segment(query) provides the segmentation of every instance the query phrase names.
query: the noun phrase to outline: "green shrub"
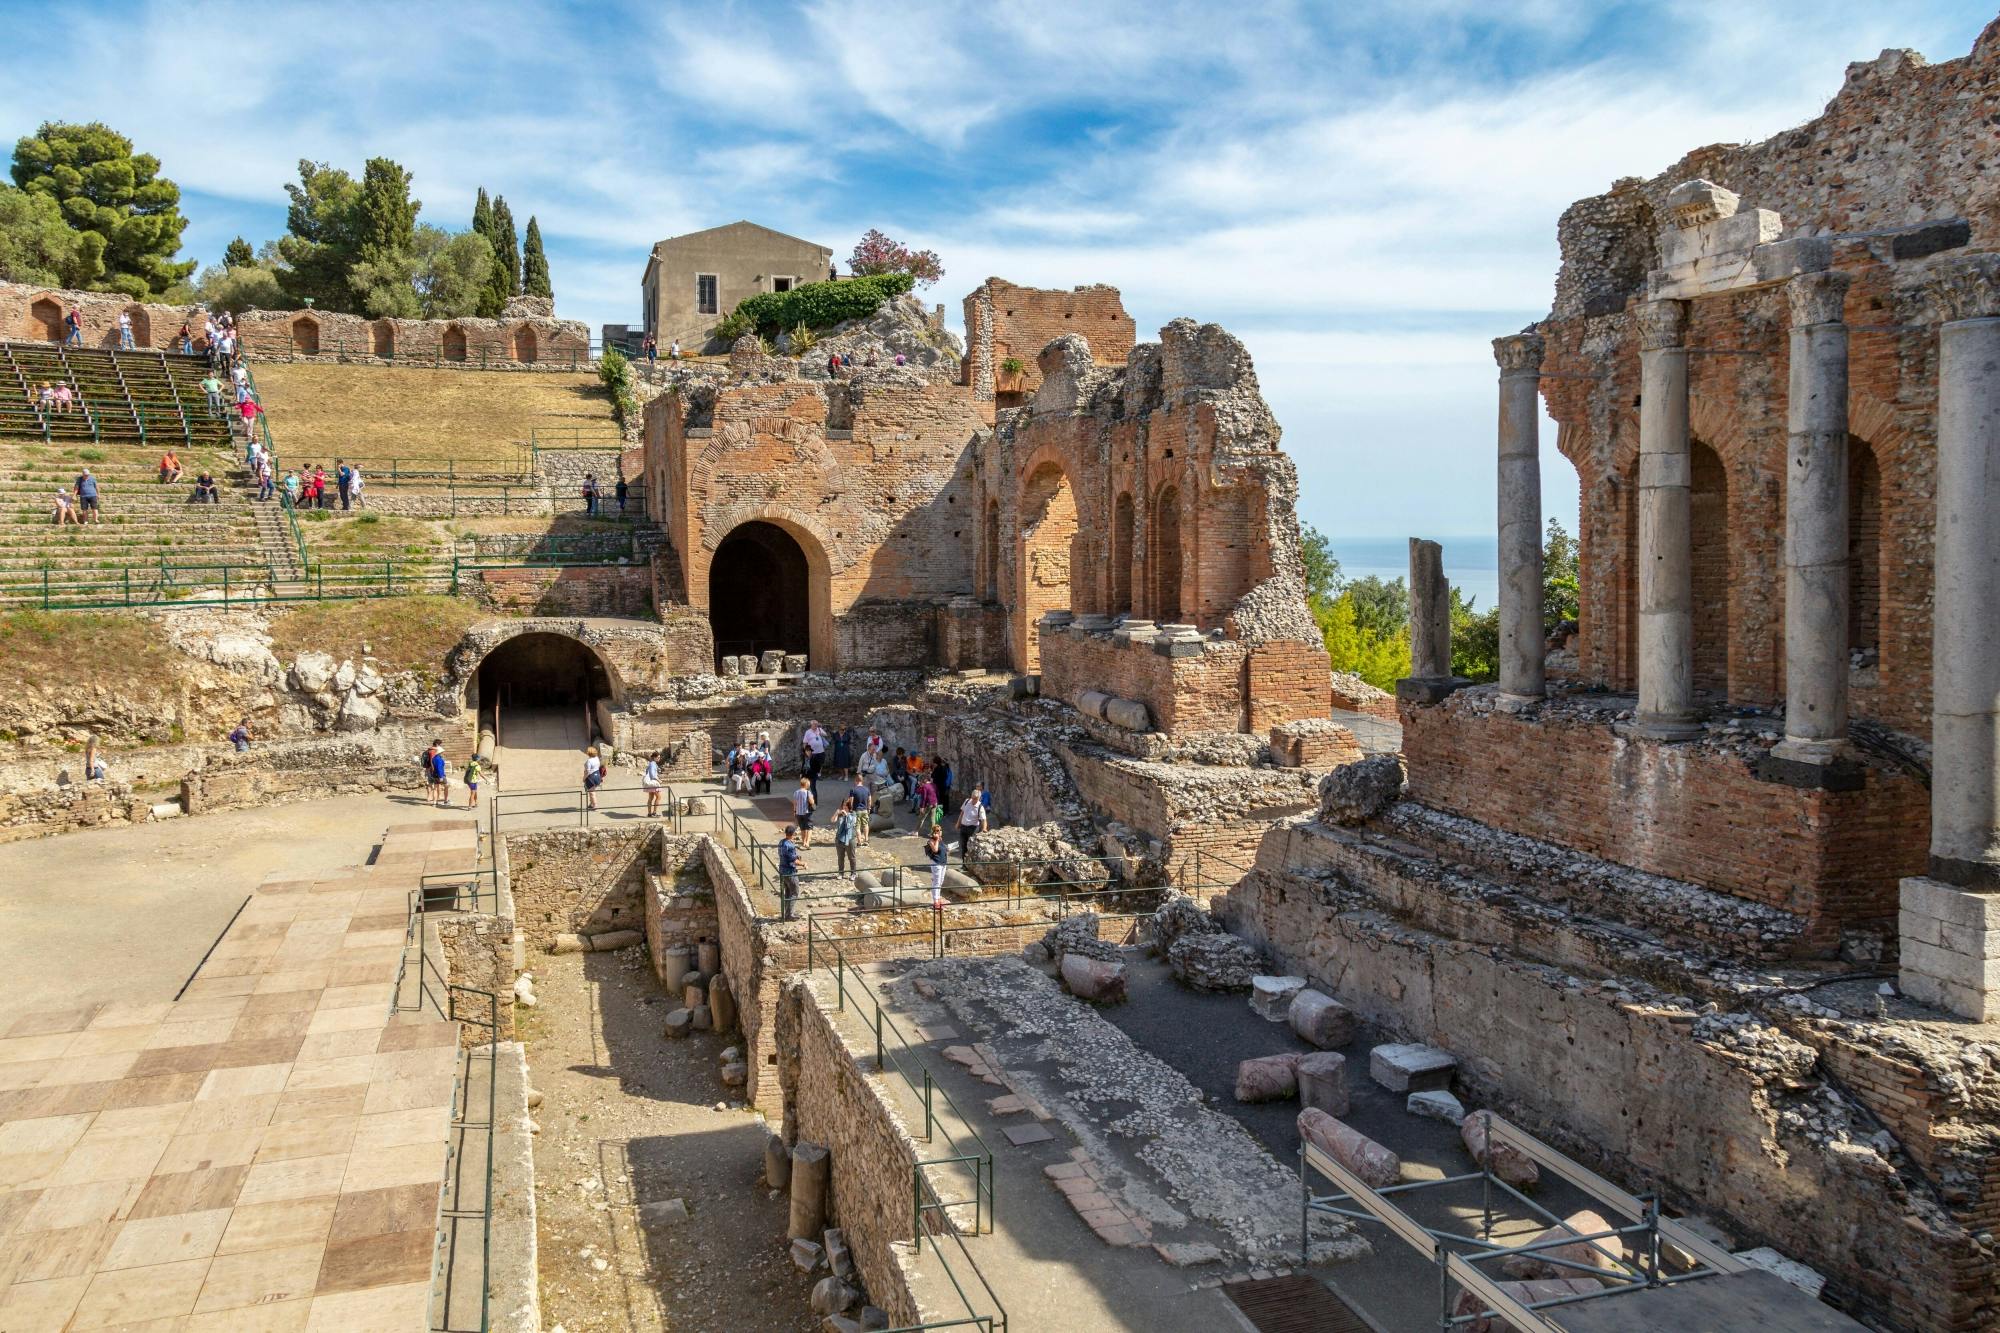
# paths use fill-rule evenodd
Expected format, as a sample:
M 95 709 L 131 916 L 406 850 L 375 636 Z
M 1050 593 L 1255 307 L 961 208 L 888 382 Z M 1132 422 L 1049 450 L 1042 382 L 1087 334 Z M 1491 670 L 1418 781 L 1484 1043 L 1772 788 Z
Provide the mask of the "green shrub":
M 1017 375 L 1023 373 L 1025 369 L 1025 363 L 1020 357 L 1010 356 L 1003 359 L 1000 367 L 1003 373 L 1010 375 Z
M 833 282 L 808 283 L 785 292 L 763 293 L 740 302 L 733 315 L 746 317 L 758 331 L 771 335 L 802 324 L 811 329 L 820 329 L 873 314 L 885 301 L 911 290 L 915 280 L 907 273 L 893 273 Z
M 818 335 L 804 323 L 799 323 L 790 331 L 790 344 L 792 354 L 802 356 L 812 351 L 819 341 Z
M 628 359 L 614 348 L 607 347 L 601 355 L 598 366 L 598 376 L 612 398 L 614 414 L 621 428 L 629 427 L 639 415 L 640 405 L 631 389 L 631 373 Z
M 712 334 L 713 339 L 725 345 L 732 345 L 743 336 L 755 331 L 756 325 L 750 316 L 740 308 L 723 317 L 714 327 Z

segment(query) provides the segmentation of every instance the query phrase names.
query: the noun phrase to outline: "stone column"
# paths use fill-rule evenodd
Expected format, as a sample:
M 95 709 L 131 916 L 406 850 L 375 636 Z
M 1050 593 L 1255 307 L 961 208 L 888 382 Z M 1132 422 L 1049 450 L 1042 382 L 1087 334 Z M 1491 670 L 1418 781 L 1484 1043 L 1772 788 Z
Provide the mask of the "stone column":
M 1848 488 L 1848 341 L 1842 306 L 1851 275 L 1830 271 L 1794 276 L 1787 288 L 1792 320 L 1788 398 L 1789 441 L 1785 509 L 1785 594 L 1786 736 L 1771 752 L 1776 759 L 1828 769 L 1847 754 L 1849 651 Z
M 1468 682 L 1451 674 L 1450 617 L 1450 589 L 1442 570 L 1440 543 L 1412 537 L 1409 542 L 1410 562 L 1409 586 L 1412 648 L 1412 675 L 1397 682 L 1397 697 L 1420 704 L 1434 704 Z
M 1928 876 L 1905 879 L 1901 887 L 1901 985 L 1906 994 L 1981 1022 L 2000 1018 L 2000 759 L 2000 255 L 1988 254 L 1939 265 L 1927 278 L 1940 316 L 1933 625 L 1932 824 Z
M 1638 471 L 1638 651 L 1638 705 L 1632 733 L 1654 739 L 1677 740 L 1700 734 L 1693 701 L 1691 521 L 1691 466 L 1688 420 L 1688 355 L 1684 340 L 1688 305 L 1680 301 L 1654 301 L 1639 306 L 1637 314 L 1641 343 L 1641 411 Z
M 1517 706 L 1545 694 L 1544 660 L 1542 519 L 1539 462 L 1539 382 L 1544 343 L 1539 334 L 1525 333 L 1492 341 L 1499 367 L 1498 454 L 1499 687 L 1503 704 Z

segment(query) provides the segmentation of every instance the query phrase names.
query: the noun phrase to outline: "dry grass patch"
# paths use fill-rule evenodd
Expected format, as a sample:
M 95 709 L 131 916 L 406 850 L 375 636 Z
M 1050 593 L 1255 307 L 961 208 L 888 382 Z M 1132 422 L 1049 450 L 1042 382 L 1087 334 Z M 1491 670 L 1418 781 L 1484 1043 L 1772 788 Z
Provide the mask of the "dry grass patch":
M 61 683 L 67 689 L 103 688 L 129 690 L 135 681 L 166 679 L 174 654 L 157 622 L 146 616 L 116 613 L 18 611 L 0 615 L 0 693 L 12 697 L 31 684 Z
M 276 617 L 268 629 L 279 660 L 289 662 L 303 651 L 320 651 L 357 661 L 365 654 L 375 658 L 384 672 L 413 671 L 428 682 L 442 677 L 445 658 L 472 624 L 488 614 L 469 601 L 440 594 L 303 604 Z
M 359 458 L 367 471 L 393 457 L 513 466 L 533 430 L 567 436 L 580 429 L 591 443 L 617 444 L 619 438 L 608 395 L 593 373 L 487 372 L 293 362 L 258 365 L 256 373 L 280 455 L 293 465 L 320 462 L 331 468 L 335 457 Z

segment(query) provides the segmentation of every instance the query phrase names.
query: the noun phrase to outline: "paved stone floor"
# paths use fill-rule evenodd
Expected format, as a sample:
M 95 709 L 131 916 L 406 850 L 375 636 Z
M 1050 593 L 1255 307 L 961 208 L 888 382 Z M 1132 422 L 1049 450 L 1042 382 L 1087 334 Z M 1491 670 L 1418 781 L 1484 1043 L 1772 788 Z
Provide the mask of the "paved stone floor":
M 411 1329 L 425 1320 L 457 1060 L 457 1025 L 390 1013 L 410 893 L 424 872 L 463 867 L 476 852 L 474 827 L 464 819 L 393 826 L 372 863 L 316 873 L 302 868 L 263 881 L 180 999 L 113 1000 L 16 1014 L 0 1036 L 0 1330 L 167 1329 Z

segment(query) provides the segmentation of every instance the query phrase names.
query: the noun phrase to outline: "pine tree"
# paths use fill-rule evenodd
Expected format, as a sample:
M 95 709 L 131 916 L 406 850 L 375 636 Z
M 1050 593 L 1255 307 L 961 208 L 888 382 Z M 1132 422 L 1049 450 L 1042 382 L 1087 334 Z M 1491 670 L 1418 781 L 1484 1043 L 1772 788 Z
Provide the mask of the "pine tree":
M 11 171 L 13 183 L 26 193 L 54 200 L 70 227 L 102 238 L 91 244 L 103 266 L 93 286 L 141 298 L 162 294 L 194 273 L 196 260 L 174 261 L 187 220 L 180 211 L 181 194 L 175 182 L 159 174 L 161 163 L 154 155 L 135 152 L 132 140 L 100 123 L 80 125 L 49 121 L 16 142 Z
M 553 299 L 553 292 L 550 274 L 537 219 L 532 214 L 526 230 L 523 255 L 523 290 L 527 296 Z
M 239 235 L 230 241 L 225 249 L 223 260 L 225 269 L 246 266 L 255 262 L 255 254 L 247 241 Z

